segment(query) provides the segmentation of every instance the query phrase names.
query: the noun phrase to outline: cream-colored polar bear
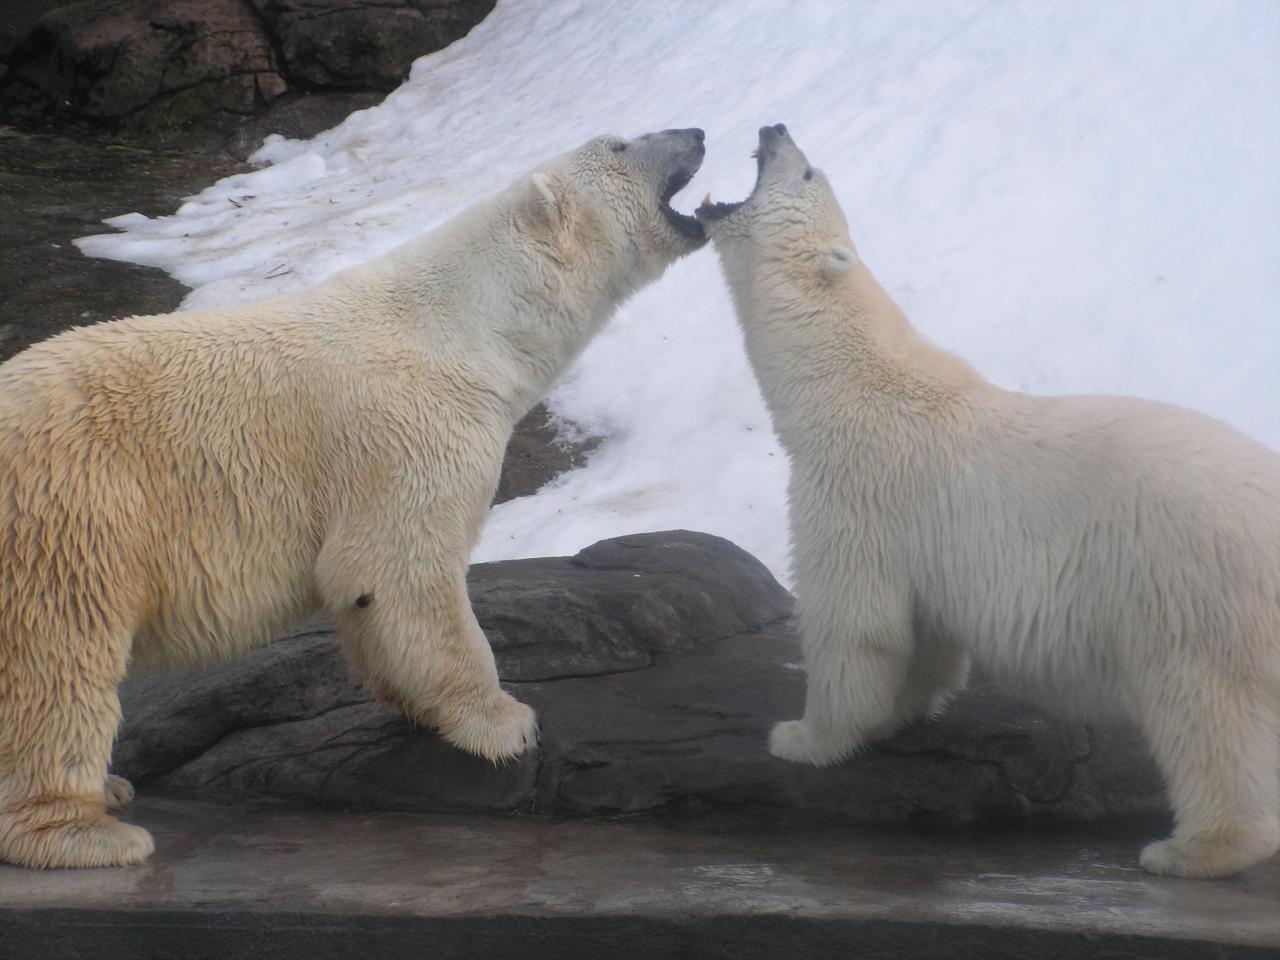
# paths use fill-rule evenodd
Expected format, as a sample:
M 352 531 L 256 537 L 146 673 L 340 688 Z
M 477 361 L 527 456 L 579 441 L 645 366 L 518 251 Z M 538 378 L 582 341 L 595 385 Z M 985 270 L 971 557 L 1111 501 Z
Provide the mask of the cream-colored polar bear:
M 511 428 L 626 297 L 705 241 L 700 225 L 668 204 L 702 162 L 702 131 L 668 130 L 631 140 L 605 136 L 559 158 L 423 238 L 303 293 L 239 308 L 136 318 L 70 331 L 0 365 L 0 859 L 35 867 L 115 865 L 142 861 L 152 850 L 151 836 L 104 813 L 132 796 L 129 784 L 106 771 L 120 712 L 116 690 L 131 661 L 157 663 L 230 656 L 262 643 L 317 605 L 331 610 L 352 659 L 371 687 L 459 747 L 495 760 L 520 754 L 537 736 L 534 714 L 500 689 L 492 654 L 469 606 L 465 581 L 469 553 L 491 500 Z
M 1036 397 L 996 389 L 960 360 L 924 342 L 860 261 L 831 188 L 780 125 L 760 131 L 758 184 L 742 204 L 705 204 L 699 213 L 722 261 L 756 374 L 792 467 L 790 501 L 795 575 L 808 678 L 805 718 L 776 726 L 770 748 L 779 757 L 819 764 L 836 762 L 909 720 L 938 711 L 967 678 L 968 656 L 1015 688 L 1074 713 L 1128 712 L 1144 730 L 1169 786 L 1178 826 L 1171 838 L 1145 847 L 1140 863 L 1151 872 L 1205 878 L 1233 873 L 1274 853 L 1280 843 L 1280 457 L 1208 417 L 1168 405 L 1122 397 Z

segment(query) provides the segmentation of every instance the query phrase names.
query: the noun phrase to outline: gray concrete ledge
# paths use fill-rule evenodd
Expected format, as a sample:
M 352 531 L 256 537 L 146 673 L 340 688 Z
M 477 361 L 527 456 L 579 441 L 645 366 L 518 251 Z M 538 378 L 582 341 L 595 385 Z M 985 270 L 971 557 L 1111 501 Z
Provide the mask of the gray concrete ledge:
M 1133 865 L 1145 828 L 1051 832 L 1041 828 L 980 834 L 959 830 L 889 831 L 739 817 L 600 820 L 563 820 L 480 815 L 354 814 L 281 808 L 237 809 L 169 798 L 138 801 L 128 818 L 155 831 L 159 852 L 143 867 L 43 873 L 0 866 L 0 956 L 14 960 L 78 958 L 371 958 L 570 957 L 651 960 L 659 958 L 870 957 L 989 958 L 1280 957 L 1280 862 L 1273 861 L 1230 881 L 1195 882 L 1148 878 Z

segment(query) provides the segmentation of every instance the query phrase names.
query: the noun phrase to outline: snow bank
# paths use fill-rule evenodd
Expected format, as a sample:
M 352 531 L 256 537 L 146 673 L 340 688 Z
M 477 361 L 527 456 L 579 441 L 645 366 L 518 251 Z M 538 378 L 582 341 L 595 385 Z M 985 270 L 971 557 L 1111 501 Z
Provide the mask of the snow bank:
M 216 183 L 166 218 L 131 215 L 108 221 L 125 232 L 78 241 L 85 253 L 159 266 L 193 288 L 185 307 L 231 304 L 298 289 L 419 235 L 549 156 L 595 135 L 697 125 L 708 131 L 708 161 L 682 200 L 687 209 L 708 189 L 719 199 L 739 199 L 754 180 L 750 153 L 760 124 L 783 121 L 838 189 L 862 255 L 919 327 L 1003 386 L 1037 392 L 1126 392 L 1178 402 L 1218 416 L 1275 448 L 1280 443 L 1280 57 L 1280 4 L 1251 2 L 846 2 L 503 2 L 466 39 L 417 63 L 409 80 L 381 104 L 306 143 L 271 137 L 254 158 L 266 167 Z M 708 249 L 683 262 L 627 306 L 554 391 L 553 411 L 609 438 L 587 465 L 536 494 L 494 509 L 476 559 L 571 553 L 595 539 L 634 531 L 686 526 L 730 537 L 786 577 L 785 467 L 746 362 L 714 256 Z

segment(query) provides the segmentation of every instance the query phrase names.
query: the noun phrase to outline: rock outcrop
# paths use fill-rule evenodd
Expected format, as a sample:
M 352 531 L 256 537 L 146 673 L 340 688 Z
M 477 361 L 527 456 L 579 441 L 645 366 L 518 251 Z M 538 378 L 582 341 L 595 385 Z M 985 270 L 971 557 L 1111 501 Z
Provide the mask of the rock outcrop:
M 777 761 L 765 749 L 771 723 L 802 713 L 804 680 L 789 596 L 757 561 L 725 540 L 701 534 L 674 532 L 605 540 L 572 557 L 475 565 L 469 579 L 474 605 L 510 691 L 539 710 L 542 728 L 539 749 L 499 767 L 457 751 L 364 694 L 326 624 L 317 622 L 248 657 L 206 670 L 161 673 L 129 680 L 123 693 L 126 721 L 117 746 L 115 769 L 145 790 L 221 799 L 269 798 L 350 808 L 427 811 L 488 810 L 594 815 L 719 808 L 769 809 L 843 821 L 952 824 L 1033 819 L 1079 821 L 1165 814 L 1162 785 L 1140 737 L 1130 728 L 1100 730 L 1055 718 L 978 680 L 939 721 L 919 723 L 836 768 L 822 770 Z
M 367 92 L 385 93 L 401 83 L 414 59 L 443 47 L 467 33 L 494 6 L 491 0 L 85 0 L 47 11 L 9 53 L 9 67 L 0 81 L 0 119 L 130 133 L 189 147 L 181 133 L 192 130 L 228 135 L 270 106 L 309 92 L 365 94 L 357 106 L 367 106 Z

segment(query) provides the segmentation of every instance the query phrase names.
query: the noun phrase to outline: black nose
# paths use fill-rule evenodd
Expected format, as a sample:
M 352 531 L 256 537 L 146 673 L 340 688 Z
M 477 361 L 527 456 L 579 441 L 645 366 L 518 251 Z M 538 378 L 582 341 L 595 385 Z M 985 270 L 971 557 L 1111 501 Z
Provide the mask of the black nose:
M 762 138 L 775 135 L 787 135 L 787 127 L 783 124 L 779 123 L 774 125 L 762 127 L 759 133 Z

